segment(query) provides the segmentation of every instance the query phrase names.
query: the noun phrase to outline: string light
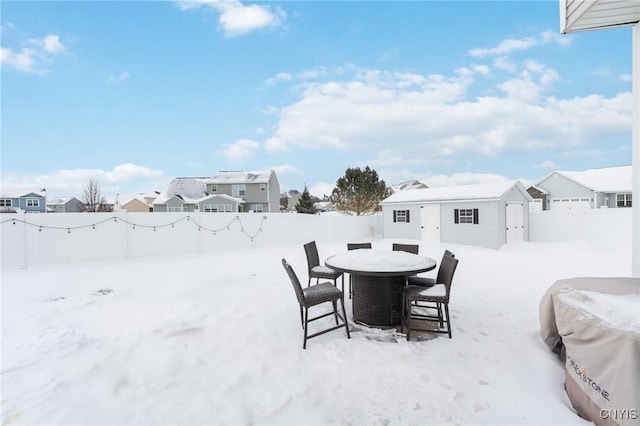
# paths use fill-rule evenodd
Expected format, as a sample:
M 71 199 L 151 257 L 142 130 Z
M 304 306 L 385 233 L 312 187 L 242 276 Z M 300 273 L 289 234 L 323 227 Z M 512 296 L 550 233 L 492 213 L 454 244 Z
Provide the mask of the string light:
M 186 221 L 196 226 L 198 231 L 204 231 L 211 232 L 215 237 L 221 230 L 230 230 L 234 222 L 238 222 L 240 231 L 253 242 L 259 233 L 263 232 L 263 223 L 267 220 L 267 216 L 262 216 L 261 220 L 256 232 L 253 235 L 248 233 L 239 215 L 236 215 L 228 224 L 216 229 L 208 228 L 200 224 L 193 218 L 189 216 L 185 216 L 178 220 L 164 225 L 146 225 L 138 223 L 134 223 L 122 218 L 115 217 L 110 217 L 104 220 L 88 225 L 83 225 L 72 227 L 65 227 L 41 225 L 30 222 L 25 220 L 13 218 L 2 221 L 0 221 L 0 225 L 11 222 L 14 225 L 21 223 L 28 226 L 37 227 L 39 232 L 43 230 L 66 230 L 69 235 L 73 230 L 88 228 L 95 230 L 97 226 L 102 225 L 111 221 L 117 223 L 119 218 L 122 223 L 130 226 L 134 229 L 138 228 L 151 228 L 155 232 L 160 228 L 170 227 L 174 230 L 176 224 L 182 221 Z

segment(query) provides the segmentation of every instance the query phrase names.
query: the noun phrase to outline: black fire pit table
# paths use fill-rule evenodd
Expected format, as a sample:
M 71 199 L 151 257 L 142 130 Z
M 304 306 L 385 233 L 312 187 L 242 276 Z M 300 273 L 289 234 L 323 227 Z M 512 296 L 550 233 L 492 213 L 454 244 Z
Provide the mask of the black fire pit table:
M 327 267 L 351 274 L 352 278 L 352 305 L 354 321 L 367 326 L 388 327 L 400 324 L 402 303 L 402 290 L 405 285 L 407 276 L 431 270 L 436 267 L 436 261 L 431 258 L 400 251 L 368 250 L 354 250 L 331 256 L 324 261 Z

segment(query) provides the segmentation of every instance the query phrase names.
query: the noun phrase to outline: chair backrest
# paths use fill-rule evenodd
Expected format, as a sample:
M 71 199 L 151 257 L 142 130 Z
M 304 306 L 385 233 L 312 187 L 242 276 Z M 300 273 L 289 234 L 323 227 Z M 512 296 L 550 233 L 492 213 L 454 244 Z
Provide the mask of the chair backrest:
M 459 260 L 453 257 L 444 255 L 442 259 L 440 267 L 437 274 L 436 283 L 439 284 L 444 284 L 446 289 L 446 300 L 448 303 L 450 292 L 450 290 L 454 274 L 458 264 Z
M 305 301 L 302 287 L 298 278 L 296 274 L 291 265 L 287 263 L 286 259 L 283 258 L 282 261 L 283 266 L 289 277 L 294 290 L 298 301 L 300 305 L 304 306 Z
M 402 251 L 410 253 L 415 254 L 417 255 L 419 250 L 419 245 L 409 244 L 405 244 L 393 243 L 392 248 L 393 251 Z
M 315 267 L 320 265 L 319 256 L 315 240 L 310 242 L 303 245 L 305 250 L 307 261 L 308 269 L 309 273 Z
M 372 248 L 372 244 L 370 243 L 347 243 L 347 250 L 349 251 L 359 249 L 370 249 Z

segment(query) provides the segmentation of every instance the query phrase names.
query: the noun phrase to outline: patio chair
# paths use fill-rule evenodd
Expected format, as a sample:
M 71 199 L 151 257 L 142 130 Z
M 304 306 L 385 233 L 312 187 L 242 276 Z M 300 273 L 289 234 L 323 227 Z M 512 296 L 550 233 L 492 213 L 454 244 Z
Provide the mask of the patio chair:
M 407 280 L 407 285 L 415 285 L 425 287 L 433 287 L 436 283 L 436 279 L 427 277 L 415 276 L 409 276 Z M 443 257 L 448 256 L 456 258 L 455 256 L 450 250 L 445 250 Z M 442 267 L 442 260 L 441 265 Z
M 336 286 L 326 282 L 312 286 L 303 289 L 297 276 L 291 265 L 283 257 L 282 262 L 283 266 L 289 277 L 296 295 L 300 308 L 300 315 L 302 327 L 304 331 L 303 345 L 303 349 L 306 349 L 306 343 L 308 339 L 318 336 L 343 327 L 345 328 L 348 339 L 350 339 L 350 333 L 345 310 L 343 292 L 339 290 Z M 308 336 L 308 324 L 313 321 L 326 317 L 331 315 L 335 315 L 336 326 L 322 330 Z M 327 302 L 331 302 L 333 307 L 333 311 L 309 319 L 309 308 Z M 337 302 L 339 299 L 342 309 L 342 316 L 337 312 Z M 337 321 L 340 318 L 342 322 Z
M 410 253 L 415 254 L 417 255 L 419 250 L 419 245 L 411 244 L 405 244 L 393 243 L 392 248 L 393 251 L 402 251 Z
M 304 245 L 307 260 L 308 272 L 308 286 L 311 286 L 311 278 L 316 278 L 318 284 L 320 279 L 320 278 L 333 280 L 335 286 L 337 287 L 337 279 L 342 276 L 342 290 L 344 293 L 344 277 L 343 273 L 335 270 L 323 265 L 320 265 L 319 256 L 315 240 L 310 242 L 305 244 Z
M 348 251 L 360 249 L 371 249 L 373 245 L 369 242 L 370 243 L 347 243 L 347 249 Z M 349 279 L 349 299 L 351 299 L 352 295 L 352 277 L 350 274 Z
M 405 325 L 407 329 L 407 340 L 410 340 L 410 333 L 412 329 L 412 321 L 437 322 L 440 327 L 434 332 L 447 333 L 450 339 L 452 334 L 449 310 L 450 293 L 453 277 L 458 264 L 458 260 L 450 256 L 443 256 L 442 262 L 438 272 L 435 285 L 431 287 L 427 287 L 410 285 L 405 287 L 403 291 L 402 315 L 401 324 L 401 332 L 404 332 Z M 412 305 L 414 301 L 434 303 L 437 314 L 433 315 L 423 312 L 424 307 Z

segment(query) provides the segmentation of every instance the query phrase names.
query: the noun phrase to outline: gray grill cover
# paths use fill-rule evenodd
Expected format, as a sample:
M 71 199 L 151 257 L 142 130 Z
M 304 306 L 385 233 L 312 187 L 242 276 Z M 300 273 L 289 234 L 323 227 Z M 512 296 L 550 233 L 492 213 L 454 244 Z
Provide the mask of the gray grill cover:
M 557 281 L 547 290 L 539 305 L 541 336 L 548 347 L 556 353 L 560 353 L 560 348 L 564 344 L 565 364 L 565 387 L 572 405 L 580 416 L 593 422 L 597 425 L 640 425 L 640 302 L 640 279 L 628 278 L 568 278 Z

